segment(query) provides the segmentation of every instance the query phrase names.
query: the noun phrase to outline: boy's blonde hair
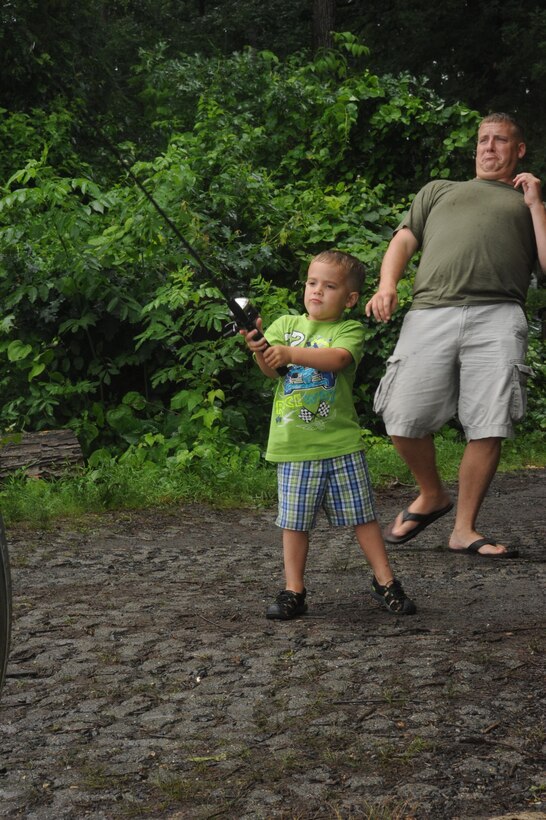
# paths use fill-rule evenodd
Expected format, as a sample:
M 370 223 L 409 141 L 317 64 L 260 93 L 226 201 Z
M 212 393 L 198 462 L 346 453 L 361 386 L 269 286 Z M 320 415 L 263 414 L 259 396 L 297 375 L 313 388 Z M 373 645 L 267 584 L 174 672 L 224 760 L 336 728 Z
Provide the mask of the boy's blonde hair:
M 339 268 L 342 273 L 344 273 L 351 292 L 361 292 L 365 280 L 366 270 L 362 262 L 353 255 L 343 251 L 334 249 L 321 252 L 313 257 L 312 261 L 328 263 Z

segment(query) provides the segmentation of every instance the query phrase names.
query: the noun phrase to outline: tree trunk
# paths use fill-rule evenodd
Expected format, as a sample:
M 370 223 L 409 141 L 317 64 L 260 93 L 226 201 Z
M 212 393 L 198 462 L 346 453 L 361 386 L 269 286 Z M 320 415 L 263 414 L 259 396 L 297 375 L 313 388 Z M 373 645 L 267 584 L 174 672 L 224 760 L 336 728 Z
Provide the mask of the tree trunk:
M 313 0 L 313 49 L 315 52 L 321 48 L 331 48 L 333 44 L 332 33 L 335 26 L 335 0 Z
M 17 470 L 25 470 L 27 474 L 37 477 L 57 476 L 63 473 L 68 466 L 83 465 L 83 456 L 80 445 L 74 433 L 70 430 L 58 430 L 35 433 L 7 434 L 0 441 L 0 479 Z

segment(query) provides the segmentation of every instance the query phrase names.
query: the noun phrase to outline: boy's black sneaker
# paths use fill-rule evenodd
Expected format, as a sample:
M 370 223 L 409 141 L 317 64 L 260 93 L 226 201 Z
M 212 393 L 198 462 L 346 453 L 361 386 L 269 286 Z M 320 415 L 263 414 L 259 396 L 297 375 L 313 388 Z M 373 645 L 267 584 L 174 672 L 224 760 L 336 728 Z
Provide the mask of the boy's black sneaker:
M 269 619 L 290 620 L 303 614 L 307 611 L 307 604 L 305 603 L 306 591 L 305 588 L 302 593 L 297 593 L 290 590 L 283 590 L 279 592 L 274 603 L 269 606 L 266 611 L 266 617 Z
M 396 578 L 389 584 L 384 586 L 380 585 L 374 576 L 372 583 L 371 590 L 371 594 L 374 599 L 378 601 L 390 612 L 395 615 L 411 615 L 416 613 L 416 607 L 412 600 L 406 596 L 401 584 Z

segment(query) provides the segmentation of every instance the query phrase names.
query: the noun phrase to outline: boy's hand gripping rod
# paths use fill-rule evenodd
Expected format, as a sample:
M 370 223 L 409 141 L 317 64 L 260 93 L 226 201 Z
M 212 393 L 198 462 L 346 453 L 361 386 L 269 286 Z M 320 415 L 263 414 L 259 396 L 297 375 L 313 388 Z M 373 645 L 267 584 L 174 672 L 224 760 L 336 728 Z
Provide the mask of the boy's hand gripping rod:
M 224 290 L 224 285 L 220 284 L 219 277 L 209 270 L 195 250 L 155 199 L 134 173 L 120 152 L 111 140 L 101 131 L 101 135 L 105 143 L 132 180 L 145 196 L 196 262 L 201 270 L 220 292 L 225 300 L 234 319 L 234 323 L 237 327 L 248 331 L 255 330 L 254 339 L 259 340 L 265 337 L 258 329 L 256 323 L 259 314 L 248 298 L 234 297 Z M 280 376 L 285 376 L 289 368 L 284 365 L 276 369 Z

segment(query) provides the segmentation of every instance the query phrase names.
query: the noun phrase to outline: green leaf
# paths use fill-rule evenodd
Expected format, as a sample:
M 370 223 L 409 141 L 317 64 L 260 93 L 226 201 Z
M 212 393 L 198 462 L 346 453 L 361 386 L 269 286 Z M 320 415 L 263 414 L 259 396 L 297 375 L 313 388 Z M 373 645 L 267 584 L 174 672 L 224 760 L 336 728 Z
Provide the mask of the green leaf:
M 7 351 L 8 359 L 13 362 L 21 361 L 29 356 L 32 352 L 32 346 L 24 343 L 20 340 L 15 340 L 9 344 Z
M 41 362 L 36 362 L 32 367 L 28 375 L 28 380 L 29 382 L 44 371 L 46 367 L 45 363 Z

